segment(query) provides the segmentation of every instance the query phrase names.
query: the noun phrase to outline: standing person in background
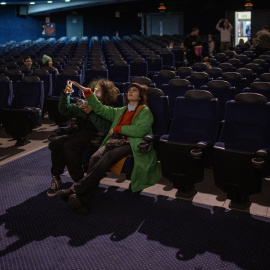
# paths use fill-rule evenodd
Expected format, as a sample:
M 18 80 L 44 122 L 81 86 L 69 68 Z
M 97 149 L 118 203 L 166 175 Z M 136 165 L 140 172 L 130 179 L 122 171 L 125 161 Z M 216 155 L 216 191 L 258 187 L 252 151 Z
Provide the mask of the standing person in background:
M 201 55 L 196 55 L 195 52 L 195 47 L 201 45 L 201 42 L 199 36 L 199 28 L 195 27 L 194 26 L 191 33 L 185 37 L 184 41 L 184 45 L 186 49 L 186 56 L 187 62 L 191 65 L 196 62 L 200 62 L 201 60 Z
M 231 34 L 233 27 L 229 22 L 227 19 L 220 19 L 217 24 L 216 27 L 217 30 L 220 31 L 220 52 L 224 52 L 228 49 L 231 44 Z
M 255 49 L 256 57 L 257 57 L 263 54 L 264 52 L 269 51 L 270 51 L 270 27 L 266 26 L 261 30 L 256 33 L 256 42 Z
M 211 57 L 215 54 L 215 42 L 213 38 L 213 36 L 214 35 L 210 34 L 208 36 L 208 56 Z

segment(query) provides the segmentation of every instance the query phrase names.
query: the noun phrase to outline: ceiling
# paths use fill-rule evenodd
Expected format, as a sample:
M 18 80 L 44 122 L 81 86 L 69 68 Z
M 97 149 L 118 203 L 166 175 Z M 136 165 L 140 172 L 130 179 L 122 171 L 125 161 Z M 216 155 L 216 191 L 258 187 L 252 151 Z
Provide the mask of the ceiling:
M 129 2 L 134 2 L 137 0 L 70 0 L 70 2 L 65 2 L 65 0 L 50 0 L 53 2 L 48 4 L 48 0 L 0 0 L 0 2 L 5 2 L 7 6 L 8 5 L 27 5 L 28 7 L 28 14 L 31 15 L 38 15 L 46 13 L 51 13 L 66 10 L 77 8 L 82 8 L 92 6 L 104 5 L 111 4 Z M 35 2 L 35 4 L 30 4 L 30 2 Z

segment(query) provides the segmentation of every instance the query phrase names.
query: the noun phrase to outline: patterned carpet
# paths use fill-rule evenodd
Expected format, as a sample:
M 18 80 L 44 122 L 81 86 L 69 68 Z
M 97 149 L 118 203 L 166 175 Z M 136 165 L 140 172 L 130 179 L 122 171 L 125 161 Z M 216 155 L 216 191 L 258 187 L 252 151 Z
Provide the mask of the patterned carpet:
M 45 194 L 50 182 L 50 151 L 45 148 L 0 167 L 0 269 L 10 270 L 39 269 L 163 269 L 255 269 L 269 269 L 270 261 L 270 219 L 236 211 L 228 211 L 222 208 L 196 204 L 187 201 L 143 193 L 139 195 L 134 195 L 128 190 L 102 185 L 97 191 L 92 206 L 91 213 L 86 216 L 81 216 L 71 210 L 67 204 L 54 197 L 50 198 Z M 71 183 L 69 178 L 62 177 L 66 181 L 63 186 L 68 187 Z

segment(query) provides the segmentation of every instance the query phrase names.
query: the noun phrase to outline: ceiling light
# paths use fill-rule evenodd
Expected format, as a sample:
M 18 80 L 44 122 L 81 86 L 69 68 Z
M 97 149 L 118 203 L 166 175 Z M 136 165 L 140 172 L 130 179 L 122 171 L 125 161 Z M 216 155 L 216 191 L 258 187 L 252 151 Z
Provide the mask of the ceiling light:
M 34 5 L 36 3 L 34 2 L 30 2 L 30 5 Z
M 47 1 L 47 3 L 51 4 L 52 3 L 54 2 L 52 1 Z
M 65 2 L 70 2 L 70 0 L 65 0 Z
M 6 2 L 1 2 L 0 4 L 2 5 L 6 5 Z

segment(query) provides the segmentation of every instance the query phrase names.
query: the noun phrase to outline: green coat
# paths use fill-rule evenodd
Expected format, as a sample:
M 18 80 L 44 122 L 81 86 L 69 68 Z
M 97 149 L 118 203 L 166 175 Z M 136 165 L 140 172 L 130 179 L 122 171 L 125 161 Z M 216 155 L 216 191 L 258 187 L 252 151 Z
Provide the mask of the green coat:
M 107 120 L 93 112 L 89 114 L 86 113 L 78 107 L 76 103 L 70 103 L 70 95 L 66 95 L 62 92 L 60 99 L 58 107 L 60 113 L 68 117 L 73 118 L 81 117 L 85 119 L 89 118 L 92 124 L 95 126 L 98 131 L 109 131 L 112 122 Z
M 142 142 L 144 136 L 148 134 L 152 134 L 152 125 L 154 120 L 152 113 L 148 107 L 144 107 L 138 114 L 135 118 L 130 126 L 122 126 L 121 133 L 129 137 L 129 139 L 133 154 L 134 158 L 134 166 L 131 177 L 131 188 L 133 192 L 139 191 L 144 189 L 157 183 L 161 176 L 161 171 L 158 162 L 157 158 L 156 151 L 152 149 L 146 153 L 141 152 L 137 147 L 138 143 Z M 115 108 L 108 106 L 104 106 L 92 93 L 87 99 L 94 112 L 105 118 L 112 122 L 111 129 L 117 126 L 118 120 L 125 110 L 126 106 L 119 108 Z M 109 137 L 109 133 L 104 140 L 101 146 L 105 145 Z

